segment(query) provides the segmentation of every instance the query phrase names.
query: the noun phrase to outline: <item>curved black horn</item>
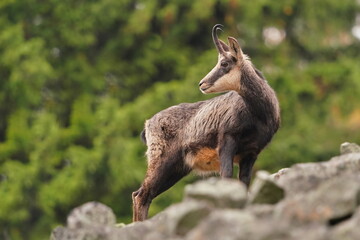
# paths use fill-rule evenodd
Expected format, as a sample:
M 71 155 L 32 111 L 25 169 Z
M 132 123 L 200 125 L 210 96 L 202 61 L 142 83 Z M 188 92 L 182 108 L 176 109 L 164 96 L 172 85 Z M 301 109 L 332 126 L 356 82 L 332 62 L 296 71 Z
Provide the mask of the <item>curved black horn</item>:
M 224 52 L 224 50 L 221 45 L 218 39 L 217 35 L 217 31 L 218 29 L 223 30 L 220 28 L 224 26 L 220 24 L 216 24 L 213 28 L 212 31 L 212 35 L 213 41 L 217 49 L 219 54 L 223 54 Z

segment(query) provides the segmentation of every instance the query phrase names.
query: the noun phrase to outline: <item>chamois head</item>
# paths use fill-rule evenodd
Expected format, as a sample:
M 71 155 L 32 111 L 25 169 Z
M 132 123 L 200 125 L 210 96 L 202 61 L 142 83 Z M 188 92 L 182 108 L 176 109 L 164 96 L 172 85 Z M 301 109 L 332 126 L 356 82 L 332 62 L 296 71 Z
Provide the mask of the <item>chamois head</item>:
M 236 39 L 232 37 L 228 37 L 228 45 L 223 42 L 224 41 L 218 39 L 217 34 L 217 30 L 220 29 L 221 31 L 222 24 L 216 24 L 212 30 L 212 36 L 213 40 L 218 52 L 218 61 L 215 67 L 200 81 L 199 86 L 201 91 L 206 94 L 209 93 L 217 93 L 229 91 L 234 90 L 238 92 L 240 91 L 240 86 L 241 68 L 243 63 L 246 58 L 241 49 Z

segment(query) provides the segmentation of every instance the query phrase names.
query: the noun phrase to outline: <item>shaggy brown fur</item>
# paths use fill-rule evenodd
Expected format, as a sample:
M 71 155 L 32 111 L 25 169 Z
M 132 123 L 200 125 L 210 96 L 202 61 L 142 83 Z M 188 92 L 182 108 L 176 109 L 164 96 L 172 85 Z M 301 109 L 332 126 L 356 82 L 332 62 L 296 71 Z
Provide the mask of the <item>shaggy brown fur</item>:
M 239 179 L 248 186 L 250 182 L 252 168 L 258 154 L 269 142 L 278 129 L 280 122 L 280 113 L 278 101 L 274 92 L 262 75 L 252 64 L 248 57 L 243 54 L 236 39 L 229 37 L 229 46 L 217 39 L 216 30 L 220 27 L 216 25 L 213 29 L 213 39 L 219 53 L 218 63 L 210 73 L 206 75 L 200 83 L 200 90 L 204 93 L 220 92 L 229 91 L 229 92 L 211 99 L 194 103 L 183 103 L 164 110 L 156 114 L 150 119 L 146 121 L 142 137 L 148 147 L 146 154 L 148 161 L 148 169 L 143 183 L 139 190 L 133 193 L 133 221 L 140 221 L 147 218 L 148 209 L 152 200 L 158 195 L 172 186 L 179 180 L 193 170 L 201 174 L 212 172 L 219 172 L 222 177 L 232 177 L 234 162 L 240 165 Z

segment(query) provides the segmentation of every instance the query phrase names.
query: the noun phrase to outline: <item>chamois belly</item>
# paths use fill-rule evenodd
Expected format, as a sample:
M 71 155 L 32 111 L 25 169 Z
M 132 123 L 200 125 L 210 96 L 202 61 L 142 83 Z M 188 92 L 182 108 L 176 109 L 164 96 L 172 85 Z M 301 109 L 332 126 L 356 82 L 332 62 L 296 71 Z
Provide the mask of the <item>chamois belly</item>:
M 207 147 L 203 147 L 196 152 L 194 153 L 190 153 L 187 155 L 185 160 L 187 165 L 189 165 L 196 173 L 203 174 L 214 172 L 220 172 L 220 160 L 217 149 L 215 149 Z M 239 163 L 240 159 L 240 155 L 235 155 L 233 161 L 235 163 Z

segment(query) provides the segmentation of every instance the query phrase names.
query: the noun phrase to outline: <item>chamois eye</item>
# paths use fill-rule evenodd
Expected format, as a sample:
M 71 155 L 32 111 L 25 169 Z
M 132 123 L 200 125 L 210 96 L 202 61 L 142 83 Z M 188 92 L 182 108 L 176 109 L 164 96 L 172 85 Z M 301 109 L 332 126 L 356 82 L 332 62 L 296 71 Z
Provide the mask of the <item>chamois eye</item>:
M 228 67 L 229 64 L 226 62 L 221 62 L 221 67 Z

